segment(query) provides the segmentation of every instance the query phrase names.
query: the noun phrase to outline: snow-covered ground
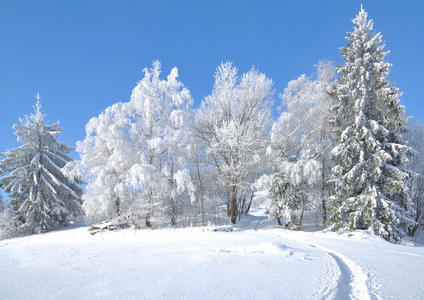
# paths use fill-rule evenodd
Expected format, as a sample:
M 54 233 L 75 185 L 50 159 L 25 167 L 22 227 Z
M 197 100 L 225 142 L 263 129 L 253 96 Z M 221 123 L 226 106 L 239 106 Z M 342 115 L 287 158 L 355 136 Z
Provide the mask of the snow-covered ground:
M 352 235 L 318 232 L 299 232 L 283 230 L 267 219 L 262 210 L 258 210 L 243 219 L 233 232 L 216 232 L 208 228 L 165 229 L 161 230 L 136 230 L 130 229 L 113 232 L 102 232 L 92 236 L 88 232 L 87 227 L 73 228 L 27 237 L 0 241 L 0 299 L 214 299 L 416 299 L 423 299 L 424 248 L 404 245 L 394 245 L 368 234 L 356 232 Z

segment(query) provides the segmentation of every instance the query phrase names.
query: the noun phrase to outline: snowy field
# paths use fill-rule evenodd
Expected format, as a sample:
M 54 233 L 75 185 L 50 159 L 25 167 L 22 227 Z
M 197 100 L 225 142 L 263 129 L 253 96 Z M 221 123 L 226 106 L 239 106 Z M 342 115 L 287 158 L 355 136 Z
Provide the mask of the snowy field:
M 73 228 L 27 237 L 0 241 L 0 299 L 350 299 L 423 299 L 424 248 L 405 245 L 394 245 L 368 234 L 356 232 L 349 235 L 338 235 L 334 233 L 289 231 L 278 228 L 259 210 L 246 218 L 231 232 L 215 232 L 210 228 L 167 229 L 161 230 L 137 230 L 129 229 L 116 232 L 101 232 L 93 236 L 89 234 L 87 227 Z

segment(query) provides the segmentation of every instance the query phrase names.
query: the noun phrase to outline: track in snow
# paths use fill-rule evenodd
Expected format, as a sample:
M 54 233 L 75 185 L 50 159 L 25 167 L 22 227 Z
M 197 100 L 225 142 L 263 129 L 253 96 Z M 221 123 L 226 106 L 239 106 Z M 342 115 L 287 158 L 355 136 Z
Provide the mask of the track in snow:
M 334 260 L 340 270 L 340 274 L 337 280 L 337 283 L 334 290 L 330 291 L 323 296 L 323 298 L 340 299 L 359 299 L 364 300 L 371 299 L 367 286 L 368 277 L 361 267 L 343 255 L 339 253 L 329 249 L 323 247 L 316 244 L 310 244 L 311 247 L 316 248 L 325 252 Z

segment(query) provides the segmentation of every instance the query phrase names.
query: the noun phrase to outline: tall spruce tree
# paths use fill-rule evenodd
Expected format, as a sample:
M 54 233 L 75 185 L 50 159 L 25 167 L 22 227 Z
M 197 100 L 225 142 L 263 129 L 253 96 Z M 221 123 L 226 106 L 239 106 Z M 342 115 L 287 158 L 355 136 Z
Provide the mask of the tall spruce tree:
M 353 20 L 354 31 L 347 34 L 348 45 L 340 52 L 346 64 L 338 67 L 339 81 L 335 91 L 334 123 L 337 145 L 332 152 L 334 166 L 332 170 L 335 184 L 334 194 L 330 199 L 334 206 L 333 214 L 329 221 L 333 229 L 368 229 L 374 233 L 390 241 L 397 241 L 412 228 L 415 222 L 408 212 L 411 208 L 408 190 L 405 181 L 408 175 L 402 169 L 402 164 L 407 163 L 406 152 L 408 148 L 403 142 L 400 133 L 406 121 L 403 106 L 399 104 L 400 92 L 387 79 L 391 65 L 384 59 L 387 53 L 383 51 L 385 46 L 381 34 L 373 32 L 373 21 L 368 19 L 367 13 L 361 6 L 361 10 Z
M 66 154 L 73 149 L 55 138 L 62 132 L 58 122 L 50 125 L 44 122 L 44 116 L 41 112 L 40 98 L 37 93 L 37 101 L 32 114 L 20 120 L 20 124 L 13 125 L 17 140 L 24 145 L 1 154 L 6 158 L 0 162 L 0 173 L 5 176 L 0 179 L 0 186 L 11 198 L 11 206 L 15 219 L 21 228 L 17 228 L 15 232 L 24 233 L 38 233 L 66 224 L 70 216 L 79 214 L 81 210 L 81 199 L 82 191 L 74 180 L 67 179 L 62 173 L 61 169 L 68 162 L 73 159 Z

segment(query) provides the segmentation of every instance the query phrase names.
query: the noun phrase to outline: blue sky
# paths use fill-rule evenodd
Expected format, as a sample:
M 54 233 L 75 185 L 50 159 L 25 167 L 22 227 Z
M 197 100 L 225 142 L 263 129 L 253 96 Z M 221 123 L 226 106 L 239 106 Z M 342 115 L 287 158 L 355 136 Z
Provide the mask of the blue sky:
M 155 59 L 161 59 L 165 74 L 174 66 L 179 67 L 180 79 L 190 90 L 197 104 L 211 91 L 215 69 L 221 61 L 233 61 L 242 73 L 253 65 L 273 79 L 277 96 L 289 82 L 304 73 L 310 74 L 319 60 L 324 59 L 340 64 L 339 47 L 345 45 L 345 33 L 352 30 L 351 20 L 359 10 L 361 2 L 374 20 L 376 30 L 381 31 L 391 53 L 386 59 L 393 64 L 390 80 L 404 92 L 402 99 L 409 114 L 424 121 L 424 107 L 421 103 L 421 87 L 423 83 L 424 51 L 423 19 L 424 1 L 228 1 L 24 1 L 0 0 L 0 101 L 1 105 L 0 130 L 0 152 L 18 146 L 11 127 L 20 117 L 31 112 L 35 93 L 41 92 L 43 109 L 49 121 L 60 120 L 64 132 L 60 139 L 71 145 L 85 136 L 84 126 L 88 120 L 113 103 L 128 100 L 132 89 L 142 76 L 141 70 Z

